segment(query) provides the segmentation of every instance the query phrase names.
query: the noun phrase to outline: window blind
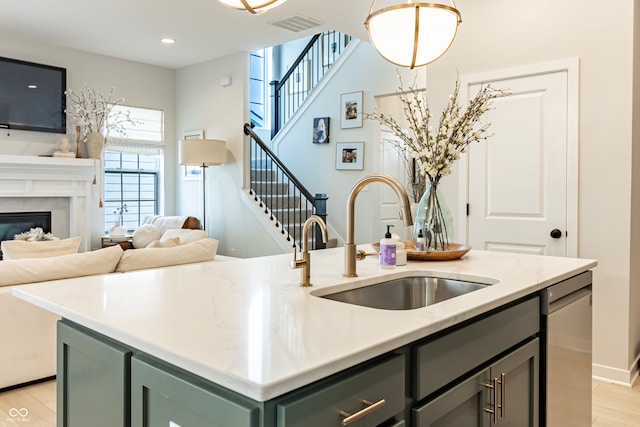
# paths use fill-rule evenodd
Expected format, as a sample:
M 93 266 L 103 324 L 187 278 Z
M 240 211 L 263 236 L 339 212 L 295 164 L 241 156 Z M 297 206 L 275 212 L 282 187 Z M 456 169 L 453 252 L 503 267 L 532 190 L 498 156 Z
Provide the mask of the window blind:
M 131 152 L 141 154 L 160 154 L 165 145 L 164 138 L 164 134 L 163 111 L 151 109 L 120 105 L 115 105 L 112 110 L 112 114 L 129 114 L 132 123 L 123 123 L 123 132 L 112 131 L 106 139 L 106 150 L 125 152 Z

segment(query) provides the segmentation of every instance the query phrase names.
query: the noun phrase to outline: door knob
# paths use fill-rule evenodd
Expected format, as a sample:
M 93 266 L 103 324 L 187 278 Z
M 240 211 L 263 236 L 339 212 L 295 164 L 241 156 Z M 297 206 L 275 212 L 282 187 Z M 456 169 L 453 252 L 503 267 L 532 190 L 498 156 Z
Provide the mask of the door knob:
M 558 238 L 562 237 L 562 232 L 558 229 L 554 229 L 550 232 L 550 236 L 555 239 L 560 239 Z

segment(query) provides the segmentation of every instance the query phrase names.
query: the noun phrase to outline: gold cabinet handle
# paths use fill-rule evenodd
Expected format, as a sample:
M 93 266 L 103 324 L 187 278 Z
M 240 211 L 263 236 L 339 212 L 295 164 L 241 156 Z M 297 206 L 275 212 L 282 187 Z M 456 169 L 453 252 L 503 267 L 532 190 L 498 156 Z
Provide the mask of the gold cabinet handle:
M 359 411 L 353 414 L 348 413 L 344 411 L 339 412 L 342 417 L 344 417 L 341 422 L 342 426 L 346 426 L 375 411 L 385 405 L 386 402 L 384 398 L 378 401 L 379 402 L 372 403 L 366 400 L 362 400 L 362 402 L 366 407 Z
M 499 381 L 501 385 L 501 397 L 500 414 L 501 418 L 504 418 L 506 414 L 506 374 L 502 372 L 501 376 L 501 380 Z
M 499 405 L 497 400 L 498 396 L 498 379 L 494 378 L 491 383 L 482 385 L 486 387 L 493 391 L 493 409 L 489 408 L 484 408 L 484 412 L 491 414 L 493 418 L 493 424 L 497 424 L 498 420 L 497 415 L 498 417 L 498 409 Z
M 494 392 L 495 405 L 494 408 L 496 412 L 494 416 L 494 422 L 497 423 L 495 419 L 499 410 L 500 414 L 500 418 L 503 418 L 504 411 L 503 410 L 504 395 L 503 393 L 502 380 L 497 378 L 493 379 L 495 385 Z M 498 402 L 498 384 L 501 390 L 500 395 L 501 400 Z
M 483 386 L 493 390 L 493 409 L 488 408 L 484 408 L 484 412 L 488 413 L 493 415 L 493 420 L 494 424 L 498 424 L 498 409 L 500 413 L 500 418 L 504 418 L 506 414 L 506 373 L 501 373 L 500 379 L 496 378 L 493 378 L 492 382 L 488 384 L 483 384 Z M 500 385 L 500 401 L 498 401 L 498 385 Z

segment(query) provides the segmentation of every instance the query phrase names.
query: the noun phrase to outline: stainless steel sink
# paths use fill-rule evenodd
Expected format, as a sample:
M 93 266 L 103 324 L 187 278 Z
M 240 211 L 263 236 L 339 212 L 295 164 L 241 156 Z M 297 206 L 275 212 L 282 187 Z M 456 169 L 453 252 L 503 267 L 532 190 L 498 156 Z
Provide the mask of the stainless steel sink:
M 491 285 L 473 282 L 433 277 L 423 277 L 418 276 L 395 279 L 354 289 L 320 296 L 324 298 L 373 308 L 392 310 L 409 310 L 424 307 L 484 288 Z

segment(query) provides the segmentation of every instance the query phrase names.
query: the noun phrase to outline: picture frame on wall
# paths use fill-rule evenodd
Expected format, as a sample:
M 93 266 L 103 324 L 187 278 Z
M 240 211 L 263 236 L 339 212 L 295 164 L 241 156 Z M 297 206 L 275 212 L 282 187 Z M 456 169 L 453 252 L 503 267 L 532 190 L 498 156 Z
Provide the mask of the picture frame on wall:
M 332 31 L 322 33 L 322 49 L 323 67 L 329 67 L 337 60 L 342 50 L 347 44 L 347 35 Z
M 184 174 L 186 180 L 193 180 L 200 179 L 202 172 L 202 168 L 198 166 L 185 165 L 185 176 Z M 194 130 L 190 131 L 185 131 L 183 135 L 183 139 L 204 139 L 204 130 Z
M 316 144 L 328 144 L 329 142 L 330 118 L 328 117 L 313 118 L 313 137 L 312 142 Z
M 288 81 L 288 93 L 291 95 L 304 93 L 308 93 L 310 89 L 310 60 L 302 60 L 299 64 L 293 71 Z M 289 69 L 292 67 L 288 64 L 287 69 Z
M 336 170 L 363 170 L 364 150 L 364 142 L 350 142 L 346 143 L 336 143 Z
M 363 94 L 362 90 L 357 92 L 354 92 L 342 94 L 340 99 L 341 107 L 340 109 L 341 113 L 341 129 L 358 128 L 363 126 Z

